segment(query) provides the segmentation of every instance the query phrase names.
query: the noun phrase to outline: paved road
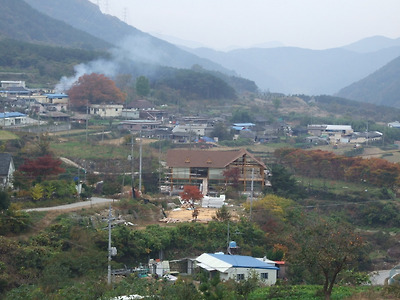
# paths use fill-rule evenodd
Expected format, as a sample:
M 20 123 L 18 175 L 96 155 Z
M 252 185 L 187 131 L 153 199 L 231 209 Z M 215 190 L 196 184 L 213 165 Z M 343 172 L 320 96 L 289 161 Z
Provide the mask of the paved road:
M 391 270 L 382 270 L 372 273 L 374 274 L 370 277 L 371 283 L 371 285 L 384 285 L 385 279 L 389 277 L 389 274 Z
M 94 205 L 110 203 L 117 201 L 119 200 L 115 199 L 105 198 L 92 197 L 90 200 L 63 205 L 51 207 L 35 208 L 29 209 L 25 209 L 23 210 L 27 212 L 34 211 L 49 211 L 64 210 L 77 209 L 87 207 Z

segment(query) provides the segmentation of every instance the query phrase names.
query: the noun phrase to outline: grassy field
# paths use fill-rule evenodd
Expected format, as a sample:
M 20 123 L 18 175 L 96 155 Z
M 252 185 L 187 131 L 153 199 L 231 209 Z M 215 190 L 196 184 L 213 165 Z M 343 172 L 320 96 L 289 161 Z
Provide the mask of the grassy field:
M 10 140 L 19 139 L 19 137 L 13 133 L 9 131 L 1 130 L 0 131 L 0 141 L 5 140 Z
M 129 153 L 129 149 L 125 147 L 113 145 L 107 145 L 105 144 L 101 145 L 94 143 L 89 142 L 87 143 L 83 141 L 72 140 L 60 143 L 53 143 L 50 148 L 55 152 L 57 156 L 61 156 L 70 158 L 75 157 L 82 159 L 121 159 L 126 158 Z

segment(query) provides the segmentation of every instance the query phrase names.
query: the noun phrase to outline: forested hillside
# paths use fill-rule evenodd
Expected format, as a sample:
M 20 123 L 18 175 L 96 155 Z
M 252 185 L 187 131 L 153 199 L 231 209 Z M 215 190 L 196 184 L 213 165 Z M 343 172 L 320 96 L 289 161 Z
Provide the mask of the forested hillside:
M 59 47 L 33 44 L 5 38 L 0 41 L 0 80 L 25 80 L 30 87 L 36 86 L 54 88 L 62 76 L 74 76 L 74 66 L 83 63 L 87 63 L 103 58 L 111 61 L 111 55 L 107 52 L 92 51 Z M 239 77 L 229 76 L 222 73 L 205 70 L 199 66 L 190 70 L 185 70 L 144 64 L 127 60 L 122 64 L 114 63 L 119 74 L 129 74 L 134 78 L 145 75 L 151 79 L 153 88 L 160 89 L 167 87 L 176 91 L 180 91 L 181 97 L 186 98 L 192 97 L 199 99 L 235 98 L 235 92 L 257 92 L 257 86 L 251 81 Z
M 25 80 L 28 86 L 36 86 L 53 88 L 55 84 L 59 81 L 62 76 L 71 76 L 74 72 L 74 66 L 80 63 L 87 62 L 102 57 L 107 57 L 108 53 L 76 49 L 49 46 L 27 43 L 10 39 L 2 39 L 0 42 L 0 80 Z
M 93 49 L 106 49 L 111 47 L 110 44 L 89 34 L 74 28 L 61 21 L 53 19 L 34 9 L 23 0 L 1 0 L 0 19 L 0 32 L 2 36 L 22 41 L 36 43 L 74 48 Z
M 30 5 L 50 17 L 64 22 L 91 35 L 104 40 L 116 47 L 123 48 L 137 63 L 142 62 L 158 65 L 180 68 L 190 68 L 196 64 L 200 65 L 207 69 L 220 71 L 234 76 L 233 72 L 212 61 L 205 59 L 183 50 L 170 43 L 154 37 L 131 26 L 114 17 L 102 13 L 96 5 L 87 0 L 71 0 L 67 1 L 61 0 L 25 0 Z
M 365 103 L 360 105 L 359 101 L 346 99 L 345 98 L 325 95 L 317 96 L 313 97 L 305 95 L 297 95 L 311 105 L 315 105 L 328 113 L 334 114 L 350 121 L 365 120 L 388 123 L 398 119 L 399 118 L 400 110 L 396 108 L 385 106 L 379 103 Z
M 365 78 L 341 90 L 338 94 L 338 96 L 358 101 L 384 105 L 396 107 L 400 108 L 400 57 L 396 58 L 377 71 Z

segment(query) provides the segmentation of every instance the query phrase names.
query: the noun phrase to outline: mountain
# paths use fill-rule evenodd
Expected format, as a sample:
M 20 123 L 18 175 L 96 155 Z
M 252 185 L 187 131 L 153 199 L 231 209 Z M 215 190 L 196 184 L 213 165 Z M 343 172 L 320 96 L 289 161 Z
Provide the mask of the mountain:
M 155 64 L 179 68 L 190 68 L 194 65 L 200 65 L 206 69 L 218 71 L 233 75 L 233 72 L 205 58 L 201 58 L 193 54 L 183 50 L 174 45 L 143 32 L 121 21 L 117 18 L 112 16 L 103 14 L 100 10 L 99 7 L 87 0 L 24 0 L 34 8 L 50 17 L 64 22 L 79 30 L 84 31 L 98 38 L 100 38 L 117 47 L 124 50 L 125 54 L 136 60 L 141 60 L 142 62 Z
M 207 58 L 235 71 L 242 76 L 255 81 L 261 89 L 290 94 L 333 94 L 343 87 L 361 79 L 375 71 L 396 57 L 400 55 L 400 47 L 393 47 L 381 49 L 375 52 L 359 53 L 341 48 L 322 50 L 314 50 L 291 47 L 281 47 L 277 48 L 263 49 L 259 48 L 241 49 L 226 52 L 222 52 L 204 48 L 188 50 L 197 55 Z
M 65 47 L 87 49 L 99 49 L 103 50 L 111 47 L 111 45 L 103 40 L 95 37 L 85 32 L 76 29 L 60 21 L 50 18 L 36 10 L 22 0 L 0 0 L 1 5 L 0 14 L 0 36 L 26 42 L 37 43 L 51 45 L 57 45 Z
M 363 79 L 344 88 L 339 91 L 338 96 L 363 102 L 373 103 L 379 105 L 391 106 L 400 108 L 400 57 L 396 58 L 375 72 Z
M 239 74 L 243 77 L 255 82 L 260 89 L 289 94 L 307 94 L 311 95 L 326 94 L 332 95 L 342 88 L 360 80 L 369 75 L 400 55 L 400 46 L 398 40 L 393 40 L 382 37 L 374 37 L 356 42 L 345 47 L 323 50 L 314 50 L 290 47 L 237 49 L 232 51 L 224 52 L 204 48 L 192 49 L 183 49 L 141 31 L 119 20 L 118 18 L 103 14 L 97 6 L 87 0 L 24 0 L 34 8 L 52 18 L 57 19 L 116 46 L 112 53 L 114 60 L 122 64 L 129 59 L 140 63 L 179 68 L 191 68 L 197 65 L 207 69 L 231 75 Z M 152 70 L 147 70 L 146 75 L 150 76 Z
M 343 47 L 341 48 L 344 49 L 360 53 L 367 53 L 381 50 L 386 48 L 395 47 L 400 47 L 400 38 L 395 39 L 391 39 L 383 36 L 375 36 L 367 38 L 366 38 L 356 42 Z

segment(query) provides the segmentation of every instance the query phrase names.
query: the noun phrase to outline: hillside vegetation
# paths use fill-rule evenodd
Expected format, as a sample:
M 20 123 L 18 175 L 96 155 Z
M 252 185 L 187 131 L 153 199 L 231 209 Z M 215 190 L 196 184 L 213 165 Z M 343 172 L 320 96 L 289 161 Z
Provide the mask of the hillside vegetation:
M 339 91 L 338 96 L 363 102 L 378 104 L 400 108 L 400 57 L 396 58 L 375 72 L 365 78 L 346 87 Z
M 74 73 L 74 68 L 77 64 L 86 62 L 103 57 L 107 57 L 108 53 L 84 50 L 34 44 L 6 38 L 0 39 L 0 80 L 25 80 L 28 86 L 53 87 L 59 81 L 62 76 L 72 76 Z
M 0 14 L 0 32 L 2 36 L 26 42 L 46 44 L 49 45 L 56 45 L 71 48 L 96 49 L 100 49 L 104 50 L 110 48 L 110 44 L 85 32 L 76 29 L 61 21 L 53 19 L 34 9 L 23 0 L 2 0 Z

